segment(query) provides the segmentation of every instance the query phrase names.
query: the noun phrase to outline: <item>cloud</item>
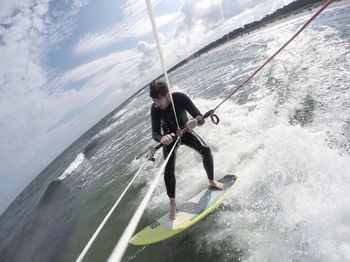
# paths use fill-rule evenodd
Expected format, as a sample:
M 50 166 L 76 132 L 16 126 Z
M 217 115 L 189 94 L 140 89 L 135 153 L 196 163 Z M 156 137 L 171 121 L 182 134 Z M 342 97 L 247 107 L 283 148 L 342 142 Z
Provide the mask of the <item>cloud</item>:
M 207 0 L 205 1 L 185 0 L 180 10 L 182 13 L 182 18 L 178 22 L 177 35 L 184 31 L 191 32 L 200 25 L 205 26 L 208 31 L 221 27 L 226 21 L 242 13 L 250 10 L 254 10 L 253 14 L 261 14 L 265 15 L 286 4 L 292 2 L 292 0 L 282 0 L 278 1 L 268 0 L 240 0 L 236 1 L 228 0 Z M 257 16 L 251 17 L 252 21 Z
M 175 26 L 173 38 L 168 48 L 175 50 L 180 50 L 180 57 L 187 56 L 213 41 L 221 37 L 231 31 L 253 21 L 258 20 L 277 9 L 293 1 L 291 0 L 241 0 L 237 1 L 227 0 L 209 0 L 205 1 L 185 0 L 180 9 L 182 14 L 177 21 Z
M 74 82 L 86 79 L 104 71 L 110 67 L 121 66 L 117 71 L 123 72 L 123 70 L 128 68 L 129 62 L 134 62 L 138 59 L 138 55 L 136 51 L 132 49 L 124 51 L 112 53 L 104 57 L 102 57 L 78 67 L 68 71 L 60 78 L 60 84 L 64 85 L 71 82 Z
M 139 41 L 137 45 L 137 49 L 142 55 L 140 60 L 139 61 L 138 65 L 138 69 L 141 75 L 145 75 L 146 74 L 150 71 L 155 71 L 153 70 L 158 69 L 161 67 L 159 66 L 160 60 L 158 50 L 156 44 L 151 44 L 144 41 Z M 161 44 L 161 47 L 163 47 L 165 40 L 165 36 L 159 33 L 159 40 Z M 157 66 L 157 68 L 154 67 Z
M 113 45 L 130 38 L 138 38 L 146 35 L 152 32 L 152 29 L 144 1 L 129 0 L 125 4 L 122 19 L 117 23 L 98 32 L 88 34 L 81 38 L 74 48 L 74 54 L 85 54 Z M 177 10 L 176 12 L 161 15 L 157 18 L 158 28 L 162 27 L 176 20 L 180 14 Z M 161 1 L 156 1 L 153 5 L 157 5 Z
M 49 1 L 21 1 L 15 4 L 11 4 L 7 1 L 1 3 L 6 4 L 7 11 L 2 10 L 2 18 L 0 26 L 0 55 L 1 59 L 0 68 L 0 155 L 1 161 L 0 166 L 1 174 L 4 175 L 12 171 L 29 158 L 43 145 L 45 141 L 35 144 L 31 143 L 41 137 L 43 130 L 66 110 L 68 111 L 80 101 L 88 99 L 91 94 L 79 95 L 75 92 L 70 91 L 57 97 L 57 92 L 52 92 L 48 69 L 43 66 L 42 61 L 48 46 L 51 32 L 56 31 L 51 27 L 60 28 L 59 23 L 50 24 L 54 22 L 50 15 L 54 8 L 49 6 Z M 67 11 L 69 13 L 83 5 L 85 1 L 73 1 Z M 69 20 L 68 16 L 64 17 Z
M 27 120 L 31 117 L 32 109 L 40 108 L 40 99 L 44 100 L 46 95 L 40 88 L 43 86 L 47 79 L 43 70 L 37 62 L 40 55 L 39 47 L 43 40 L 41 36 L 43 28 L 38 26 L 43 18 L 42 14 L 38 12 L 30 14 L 28 10 L 24 9 L 7 18 L 7 27 L 1 26 L 1 38 L 3 43 L 0 47 L 0 56 L 2 59 L 0 66 L 0 86 L 1 90 L 0 103 L 0 143 L 1 147 L 0 154 L 1 160 L 0 169 L 5 173 L 11 166 L 11 162 L 14 161 L 8 158 L 21 149 L 25 140 L 26 133 L 32 136 L 32 130 L 23 131 L 23 126 L 27 125 Z M 46 5 L 43 5 L 44 10 Z
M 182 14 L 183 12 L 183 17 L 182 22 L 189 31 L 193 28 L 200 23 L 204 25 L 209 28 L 217 27 L 215 25 L 223 19 L 220 8 L 220 3 L 217 1 L 198 1 L 191 0 L 185 1 L 181 9 Z
M 97 98 L 106 89 L 112 86 L 116 90 L 130 88 L 126 95 L 140 87 L 140 78 L 137 71 L 138 62 L 141 56 L 135 48 L 120 52 L 116 52 L 74 68 L 52 79 L 50 69 L 45 67 L 42 62 L 48 48 L 52 48 L 52 44 L 57 44 L 65 39 L 65 34 L 74 32 L 71 26 L 80 7 L 85 5 L 86 1 L 62 2 L 63 6 L 56 3 L 49 7 L 49 1 L 37 1 L 36 4 L 12 5 L 8 10 L 18 9 L 6 16 L 0 26 L 0 57 L 2 58 L 0 66 L 0 156 L 2 160 L 0 164 L 1 175 L 7 175 L 46 146 L 48 141 L 55 137 L 62 126 L 45 134 L 46 131 L 61 119 Z M 71 133 L 77 134 L 86 130 L 92 122 L 96 121 L 94 115 L 100 115 L 103 108 L 89 115 L 90 120 L 76 127 Z M 115 107 L 124 97 L 119 95 L 119 101 L 112 101 L 108 108 Z M 68 137 L 66 141 L 60 141 L 61 146 L 71 142 Z M 78 89 L 66 89 L 71 85 L 77 84 Z
M 88 4 L 88 0 L 74 0 L 70 1 L 50 1 L 50 8 L 46 17 L 46 20 L 49 25 L 46 29 L 47 29 L 47 40 L 50 45 L 50 49 L 54 47 L 54 45 L 59 45 L 63 41 L 73 34 L 75 27 L 76 17 L 80 9 Z
M 279 8 L 293 1 L 291 0 L 282 0 L 278 1 L 274 0 L 242 0 L 238 1 L 224 0 L 187 0 L 182 2 L 182 5 L 177 16 L 177 20 L 174 24 L 173 35 L 168 37 L 162 36 L 162 47 L 167 68 L 169 68 L 192 54 L 207 44 L 221 37 L 225 34 L 248 23 L 259 19 Z M 147 77 L 155 77 L 163 73 L 157 49 L 154 43 L 143 41 L 138 41 L 137 49 L 142 55 L 138 67 L 140 75 Z M 159 16 L 155 19 L 158 23 Z
M 6 20 L 6 17 L 11 16 L 15 10 L 21 9 L 29 5 L 31 1 L 27 0 L 20 0 L 16 1 L 10 0 L 2 0 L 0 3 L 0 21 L 2 21 Z

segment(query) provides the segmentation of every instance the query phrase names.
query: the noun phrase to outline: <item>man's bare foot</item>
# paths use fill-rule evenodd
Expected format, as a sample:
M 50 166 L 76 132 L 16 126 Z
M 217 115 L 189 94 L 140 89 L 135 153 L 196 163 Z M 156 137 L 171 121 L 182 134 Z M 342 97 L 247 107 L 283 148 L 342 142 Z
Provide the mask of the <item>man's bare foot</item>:
M 224 184 L 215 180 L 209 180 L 210 185 L 216 188 L 217 189 L 222 190 L 224 188 Z
M 170 199 L 170 206 L 169 219 L 174 220 L 176 219 L 177 213 L 178 212 L 176 204 L 175 199 Z

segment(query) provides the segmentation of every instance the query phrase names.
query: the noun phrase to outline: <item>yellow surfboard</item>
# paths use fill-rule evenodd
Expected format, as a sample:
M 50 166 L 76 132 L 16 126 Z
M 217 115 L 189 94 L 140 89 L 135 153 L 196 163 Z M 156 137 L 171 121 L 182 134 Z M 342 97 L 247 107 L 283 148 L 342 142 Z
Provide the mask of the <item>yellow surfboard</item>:
M 232 190 L 237 181 L 237 177 L 233 175 L 225 175 L 222 179 L 218 180 L 225 185 L 223 190 L 219 190 L 213 187 L 209 187 L 197 194 L 187 201 L 178 207 L 178 213 L 175 220 L 169 220 L 169 212 L 142 230 L 129 240 L 129 243 L 135 245 L 146 245 L 156 243 L 169 238 L 187 229 L 201 220 L 209 214 L 222 203 Z

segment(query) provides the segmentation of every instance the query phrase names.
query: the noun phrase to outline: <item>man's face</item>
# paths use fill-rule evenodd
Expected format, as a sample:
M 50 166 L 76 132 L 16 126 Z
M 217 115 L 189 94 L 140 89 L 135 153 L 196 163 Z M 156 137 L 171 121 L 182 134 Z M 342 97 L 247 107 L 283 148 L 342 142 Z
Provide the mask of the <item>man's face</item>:
M 164 110 L 169 106 L 170 102 L 169 95 L 167 94 L 166 96 L 162 96 L 158 98 L 152 98 L 153 101 L 156 107 L 162 109 L 160 110 Z

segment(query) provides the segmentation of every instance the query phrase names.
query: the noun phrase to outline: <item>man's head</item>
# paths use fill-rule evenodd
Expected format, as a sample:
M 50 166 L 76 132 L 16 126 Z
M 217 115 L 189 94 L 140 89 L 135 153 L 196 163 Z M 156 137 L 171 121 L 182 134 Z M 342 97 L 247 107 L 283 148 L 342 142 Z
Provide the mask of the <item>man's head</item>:
M 159 80 L 157 81 L 153 81 L 150 85 L 150 95 L 156 107 L 157 107 L 163 110 L 167 108 L 169 105 L 171 101 L 170 98 L 169 90 L 167 85 L 166 82 Z

